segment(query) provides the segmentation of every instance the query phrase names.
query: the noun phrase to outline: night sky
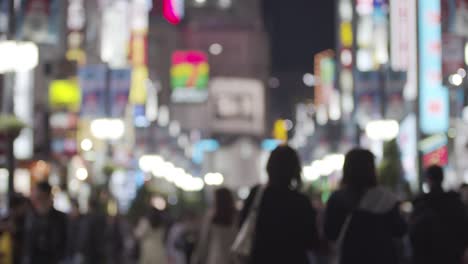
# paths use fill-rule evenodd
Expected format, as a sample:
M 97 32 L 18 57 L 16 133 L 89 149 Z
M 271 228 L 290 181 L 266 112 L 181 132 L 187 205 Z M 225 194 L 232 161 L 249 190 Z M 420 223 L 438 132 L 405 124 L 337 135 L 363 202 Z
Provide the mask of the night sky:
M 334 0 L 263 0 L 264 19 L 267 29 L 270 34 L 272 47 L 273 71 L 303 71 L 309 69 L 313 66 L 313 56 L 318 52 L 328 48 L 334 48 L 334 41 L 335 37 L 334 26 Z
M 304 73 L 313 72 L 313 59 L 315 54 L 326 49 L 333 49 L 335 45 L 335 13 L 334 0 L 263 0 L 263 15 L 266 28 L 270 36 L 271 54 L 271 76 L 277 77 L 280 81 L 280 88 L 270 89 L 269 100 L 270 123 L 277 118 L 293 118 L 294 105 L 299 102 L 313 99 L 313 88 L 304 86 L 302 79 Z

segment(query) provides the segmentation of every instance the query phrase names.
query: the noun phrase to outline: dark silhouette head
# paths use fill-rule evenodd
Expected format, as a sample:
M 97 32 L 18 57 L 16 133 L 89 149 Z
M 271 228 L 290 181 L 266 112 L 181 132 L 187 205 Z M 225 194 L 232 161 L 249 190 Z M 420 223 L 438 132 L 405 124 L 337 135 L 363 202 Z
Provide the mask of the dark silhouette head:
M 443 168 L 437 165 L 431 165 L 431 166 L 427 168 L 425 174 L 426 180 L 429 185 L 429 188 L 432 190 L 437 189 L 441 189 L 444 178 L 444 175 Z
M 269 178 L 269 184 L 273 186 L 281 187 L 285 187 L 289 188 L 296 189 L 300 188 L 302 182 L 301 179 L 301 174 L 302 170 L 301 165 L 297 152 L 292 148 L 288 146 L 279 146 L 272 152 L 268 161 L 267 166 L 267 170 Z
M 234 221 L 235 211 L 235 207 L 234 200 L 232 194 L 230 190 L 226 188 L 220 188 L 215 191 L 215 205 L 213 219 L 213 223 L 227 226 L 232 225 Z
M 52 199 L 52 188 L 50 184 L 46 181 L 44 181 L 37 183 L 37 184 L 33 189 L 33 191 L 31 197 L 31 201 L 34 207 L 38 213 L 43 214 L 47 213 L 52 207 L 53 202 Z
M 162 226 L 163 224 L 163 216 L 162 212 L 155 208 L 151 208 L 147 214 L 147 218 L 150 224 L 153 229 L 156 229 Z
M 369 150 L 361 149 L 354 149 L 346 154 L 343 170 L 343 176 L 342 183 L 343 187 L 348 189 L 359 194 L 363 193 L 367 190 L 377 185 L 377 178 L 375 164 L 374 160 L 374 156 Z

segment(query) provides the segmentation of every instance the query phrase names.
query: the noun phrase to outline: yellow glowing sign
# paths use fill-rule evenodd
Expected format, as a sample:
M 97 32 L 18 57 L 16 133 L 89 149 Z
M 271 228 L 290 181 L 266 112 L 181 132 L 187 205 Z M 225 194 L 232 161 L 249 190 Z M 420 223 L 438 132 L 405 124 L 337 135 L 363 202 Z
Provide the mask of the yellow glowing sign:
M 81 97 L 77 80 L 55 80 L 50 83 L 49 90 L 49 104 L 51 108 L 65 108 L 72 111 L 79 111 Z
M 288 141 L 288 135 L 286 121 L 281 119 L 275 121 L 273 131 L 273 138 L 280 141 L 284 142 Z
M 342 22 L 340 26 L 340 36 L 341 42 L 344 47 L 348 48 L 352 47 L 353 43 L 353 35 L 352 24 L 349 22 Z
M 133 104 L 142 105 L 146 103 L 147 94 L 146 87 L 147 82 L 149 77 L 148 70 L 146 66 L 142 66 L 138 67 L 134 67 L 133 71 L 132 72 L 132 78 L 130 94 L 130 102 Z

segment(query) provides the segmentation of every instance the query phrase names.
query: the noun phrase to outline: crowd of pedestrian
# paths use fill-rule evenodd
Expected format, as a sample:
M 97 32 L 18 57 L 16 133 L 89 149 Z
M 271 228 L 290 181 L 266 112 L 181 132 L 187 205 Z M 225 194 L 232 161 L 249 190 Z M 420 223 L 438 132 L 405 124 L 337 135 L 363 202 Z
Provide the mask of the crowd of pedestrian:
M 239 211 L 234 197 L 229 189 L 222 187 L 214 192 L 213 204 L 201 218 L 193 211 L 184 211 L 176 221 L 168 221 L 167 213 L 152 207 L 125 234 L 125 220 L 117 216 L 111 217 L 100 210 L 99 199 L 91 199 L 87 213 L 82 215 L 77 201 L 71 201 L 71 211 L 67 214 L 57 211 L 53 205 L 52 187 L 46 182 L 36 184 L 29 199 L 17 194 L 10 199 L 10 215 L 0 223 L 0 263 L 13 264 L 124 264 L 128 263 L 155 264 L 229 264 L 243 263 L 346 264 L 464 264 L 468 263 L 468 185 L 463 185 L 458 192 L 443 190 L 444 170 L 435 165 L 426 169 L 424 178 L 430 190 L 413 200 L 411 212 L 407 214 L 402 211 L 402 204 L 396 195 L 379 184 L 374 155 L 370 151 L 363 149 L 352 149 L 345 157 L 341 185 L 324 204 L 321 197 L 309 197 L 301 193 L 302 187 L 302 166 L 296 151 L 288 146 L 280 146 L 272 152 L 267 164 L 268 184 L 254 186 Z M 129 255 L 129 247 L 136 253 Z M 137 243 L 128 243 L 129 238 Z

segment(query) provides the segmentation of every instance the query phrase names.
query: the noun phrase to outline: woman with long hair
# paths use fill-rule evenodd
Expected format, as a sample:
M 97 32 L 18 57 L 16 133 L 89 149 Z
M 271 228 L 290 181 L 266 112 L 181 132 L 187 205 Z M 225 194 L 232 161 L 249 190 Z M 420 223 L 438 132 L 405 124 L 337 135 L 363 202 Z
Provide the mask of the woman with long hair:
M 394 194 L 377 185 L 377 179 L 374 156 L 370 151 L 363 149 L 353 149 L 346 155 L 343 170 L 343 176 L 340 189 L 331 196 L 326 207 L 324 230 L 328 239 L 336 243 L 337 253 L 337 263 L 342 264 L 358 263 L 363 264 L 398 264 L 398 254 L 395 239 L 400 238 L 406 233 L 406 224 L 399 210 L 399 202 Z
M 262 195 L 258 210 L 257 221 L 255 229 L 255 236 L 253 240 L 253 246 L 250 258 L 250 263 L 283 263 L 308 264 L 307 252 L 316 248 L 318 241 L 318 234 L 316 226 L 316 213 L 305 195 L 300 194 L 302 167 L 298 156 L 295 150 L 288 146 L 280 146 L 274 150 L 271 154 L 267 164 L 267 171 L 269 178 L 268 184 L 257 189 L 264 188 L 263 192 L 252 193 L 248 199 L 251 200 L 257 195 Z M 245 208 L 248 211 L 253 208 Z M 246 204 L 253 204 L 247 201 Z
M 234 262 L 231 252 L 230 253 L 231 246 L 234 241 L 237 231 L 237 227 L 236 223 L 237 213 L 235 206 L 234 199 L 230 190 L 226 188 L 220 188 L 215 191 L 214 203 L 214 207 L 212 211 L 206 219 L 202 227 L 198 244 L 191 263 L 198 264 L 230 264 Z

